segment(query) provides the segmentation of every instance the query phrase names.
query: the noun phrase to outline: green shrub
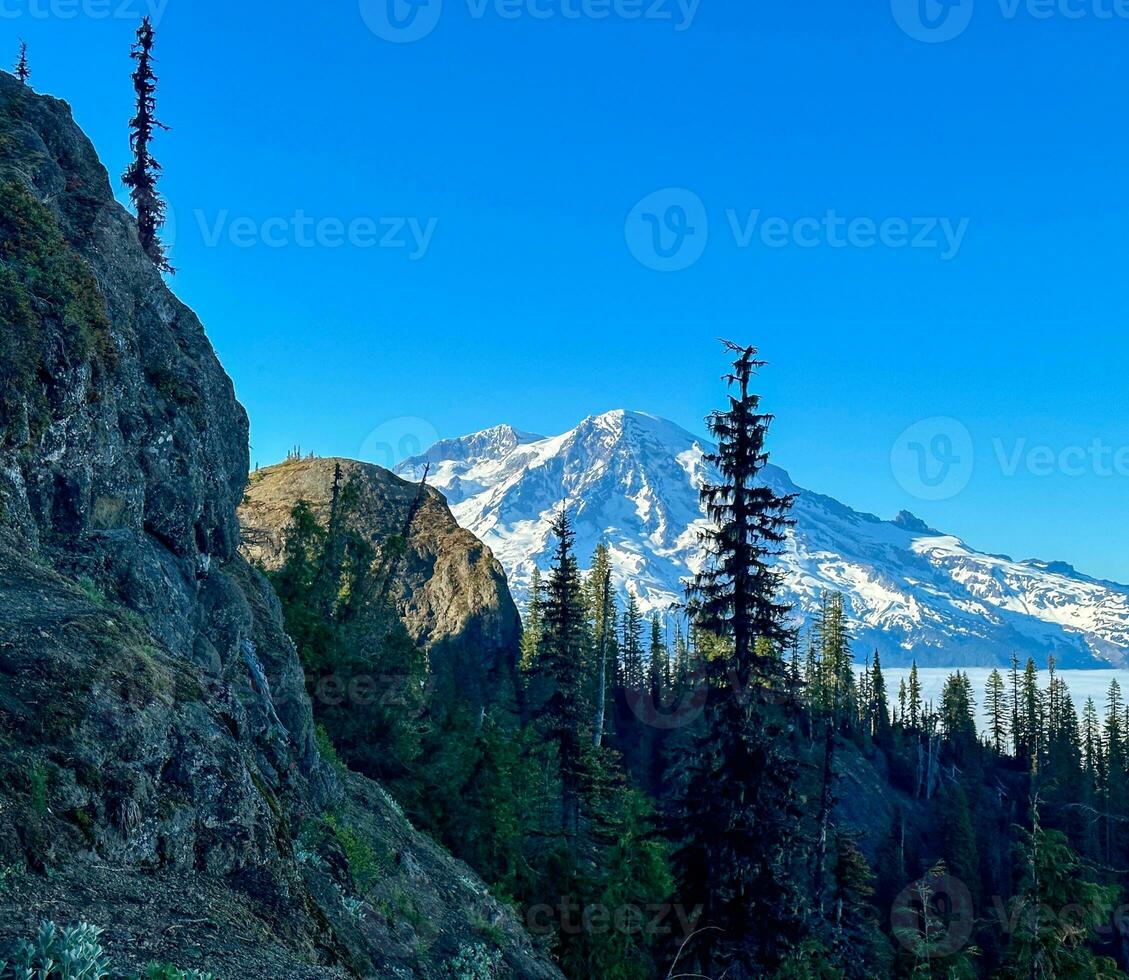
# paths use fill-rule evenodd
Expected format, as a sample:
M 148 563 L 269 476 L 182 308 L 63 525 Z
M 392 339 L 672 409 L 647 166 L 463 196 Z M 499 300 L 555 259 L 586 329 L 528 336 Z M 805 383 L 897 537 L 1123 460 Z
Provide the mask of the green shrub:
M 360 896 L 366 897 L 380 878 L 385 868 L 370 844 L 354 830 L 339 823 L 335 817 L 328 815 L 325 823 L 333 834 L 345 855 L 357 891 Z
M 60 928 L 51 922 L 43 922 L 33 942 L 24 941 L 16 945 L 7 961 L 0 961 L 0 980 L 24 980 L 29 977 L 38 980 L 103 980 L 110 976 L 110 963 L 103 953 L 99 940 L 102 930 L 83 922 L 69 928 Z
M 141 976 L 114 971 L 100 944 L 102 929 L 83 922 L 68 928 L 62 928 L 47 920 L 41 924 L 33 941 L 21 941 L 4 958 L 0 957 L 0 980 L 107 980 L 112 977 L 124 980 L 216 980 L 213 974 L 197 971 L 184 971 L 167 964 L 151 963 Z
M 454 980 L 492 980 L 500 975 L 502 955 L 498 950 L 492 951 L 480 943 L 475 945 L 462 947 L 457 956 L 448 964 L 447 971 Z
M 347 768 L 341 759 L 324 725 L 318 724 L 315 729 L 315 741 L 320 757 L 339 775 L 344 776 L 347 772 Z

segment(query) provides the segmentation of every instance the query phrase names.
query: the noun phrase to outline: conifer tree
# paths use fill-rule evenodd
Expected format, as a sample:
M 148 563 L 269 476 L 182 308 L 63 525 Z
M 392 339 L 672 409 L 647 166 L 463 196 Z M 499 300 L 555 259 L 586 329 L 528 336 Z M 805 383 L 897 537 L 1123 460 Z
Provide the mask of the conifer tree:
M 1109 685 L 1104 736 L 1105 790 L 1104 794 L 1106 814 L 1105 825 L 1105 847 L 1107 864 L 1123 868 L 1126 850 L 1123 840 L 1122 824 L 1129 816 L 1129 774 L 1124 733 L 1121 716 L 1123 705 L 1120 683 L 1114 678 Z
M 985 709 L 988 720 L 988 737 L 994 751 L 1000 756 L 1004 754 L 1008 732 L 1005 684 L 1001 675 L 997 669 L 993 669 L 986 684 Z
M 156 188 L 162 169 L 150 151 L 155 130 L 169 128 L 155 118 L 157 80 L 153 65 L 153 49 L 155 33 L 150 18 L 145 16 L 139 28 L 131 56 L 138 63 L 132 77 L 136 96 L 136 113 L 130 124 L 130 144 L 133 160 L 121 178 L 129 190 L 136 211 L 139 241 L 149 258 L 160 271 L 170 273 L 174 272 L 158 234 L 165 223 L 167 206 Z
M 566 511 L 562 510 L 550 528 L 557 541 L 543 601 L 541 642 L 536 671 L 541 687 L 538 720 L 547 739 L 558 747 L 562 788 L 562 828 L 574 838 L 579 832 L 580 796 L 582 777 L 583 680 L 585 615 L 580 576 L 573 549 L 574 534 Z
M 876 739 L 883 742 L 889 734 L 891 725 L 890 713 L 885 678 L 882 670 L 879 651 L 875 649 L 873 662 L 870 673 L 869 697 L 870 703 L 871 735 Z
M 945 863 L 952 873 L 964 883 L 972 895 L 975 907 L 979 905 L 980 883 L 980 869 L 976 836 L 973 827 L 967 795 L 959 782 L 953 782 L 946 787 L 939 800 L 939 822 L 943 830 Z
M 700 629 L 726 641 L 725 652 L 707 662 L 710 684 L 702 735 L 687 762 L 681 797 L 683 826 L 688 838 L 677 856 L 682 901 L 703 906 L 701 925 L 711 931 L 698 933 L 686 947 L 693 968 L 678 971 L 741 979 L 769 973 L 799 942 L 804 901 L 796 883 L 799 763 L 789 737 L 795 709 L 783 654 L 793 638 L 785 620 L 790 609 L 778 600 L 779 578 L 768 562 L 785 540 L 791 498 L 778 495 L 759 478 L 768 460 L 764 442 L 772 417 L 761 412 L 759 398 L 749 387 L 760 366 L 756 350 L 726 343 L 735 356 L 728 410 L 712 414 L 709 425 L 719 447 L 709 458 L 721 475 L 721 483 L 702 486 L 702 500 L 713 525 L 702 534 L 709 558 L 693 584 L 691 608 Z
M 688 682 L 691 673 L 690 652 L 688 644 L 680 622 L 675 622 L 674 649 L 674 675 L 677 683 L 680 688 Z
M 649 654 L 649 663 L 650 683 L 653 700 L 657 705 L 670 685 L 670 670 L 669 655 L 663 633 L 661 615 L 656 611 L 651 618 L 651 630 Z
M 21 39 L 18 60 L 14 72 L 16 77 L 22 85 L 26 85 L 31 74 L 27 58 L 27 43 Z
M 1058 980 L 1122 980 L 1124 975 L 1112 960 L 1095 955 L 1086 943 L 1116 906 L 1118 888 L 1096 884 L 1086 880 L 1077 854 L 1061 831 L 1045 829 L 1040 824 L 1039 805 L 1038 798 L 1032 807 L 1032 830 L 1024 833 L 1018 849 L 1021 869 L 1020 888 L 1009 909 L 1010 920 L 1018 924 L 1008 947 L 1005 976 L 1017 980 L 1042 977 Z
M 908 727 L 915 730 L 920 730 L 924 725 L 925 718 L 923 713 L 922 690 L 916 660 L 912 660 L 909 678 L 908 693 Z
M 967 675 L 958 671 L 949 677 L 943 690 L 940 715 L 941 726 L 949 745 L 950 750 L 957 761 L 961 761 L 976 743 L 977 738 L 974 715 L 974 706 L 970 682 Z
M 824 696 L 833 724 L 845 730 L 849 728 L 853 719 L 856 704 L 855 681 L 849 635 L 845 619 L 844 600 L 841 593 L 824 593 L 820 613 L 816 623 L 815 632 L 820 645 L 820 658 Z
M 521 669 L 527 673 L 534 667 L 541 638 L 542 622 L 543 586 L 540 570 L 534 565 L 531 575 L 521 647 Z
M 607 697 L 609 674 L 615 661 L 614 639 L 615 623 L 615 607 L 612 592 L 612 569 L 609 549 L 602 541 L 596 548 L 587 582 L 595 642 L 595 710 L 593 724 L 593 743 L 597 748 L 602 745 L 606 729 Z
M 623 618 L 621 653 L 622 657 L 621 678 L 622 687 L 630 691 L 640 691 L 644 689 L 643 642 L 643 616 L 639 608 L 638 601 L 633 591 L 629 590 Z
M 1029 657 L 1020 683 L 1019 698 L 1018 728 L 1016 734 L 1016 754 L 1032 772 L 1038 772 L 1043 733 L 1043 697 L 1038 685 L 1037 669 L 1034 660 Z

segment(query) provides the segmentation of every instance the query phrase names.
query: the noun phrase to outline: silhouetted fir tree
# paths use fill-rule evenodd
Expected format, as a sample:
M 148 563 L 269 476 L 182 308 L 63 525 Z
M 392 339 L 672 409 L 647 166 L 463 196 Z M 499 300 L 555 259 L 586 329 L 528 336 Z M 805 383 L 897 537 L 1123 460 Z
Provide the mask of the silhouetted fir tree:
M 702 500 L 713 526 L 702 534 L 708 560 L 692 586 L 692 611 L 699 628 L 727 641 L 729 651 L 708 661 L 710 691 L 704 717 L 704 730 L 687 762 L 681 797 L 683 830 L 687 838 L 676 857 L 682 902 L 703 907 L 702 926 L 711 930 L 697 934 L 687 946 L 688 966 L 678 970 L 737 979 L 763 976 L 795 949 L 804 933 L 804 899 L 795 876 L 798 868 L 797 831 L 803 814 L 798 795 L 801 767 L 790 737 L 796 709 L 782 654 L 792 640 L 786 621 L 789 608 L 777 600 L 779 577 L 767 563 L 785 541 L 791 497 L 781 496 L 759 480 L 768 459 L 764 442 L 772 418 L 760 411 L 759 397 L 750 391 L 751 380 L 761 364 L 754 348 L 725 345 L 737 355 L 729 382 L 734 389 L 727 411 L 714 413 L 708 422 L 719 448 L 707 458 L 721 474 L 721 483 L 702 486 Z
M 128 188 L 136 211 L 140 244 L 155 266 L 163 272 L 174 273 L 158 233 L 165 223 L 167 207 L 156 188 L 162 168 L 152 155 L 151 146 L 155 130 L 169 128 L 155 118 L 157 80 L 153 65 L 154 30 L 150 18 L 145 16 L 137 32 L 137 39 L 131 54 L 137 65 L 132 77 L 136 96 L 136 113 L 130 124 L 130 145 L 134 158 L 121 179 Z
M 920 682 L 916 660 L 912 660 L 908 686 L 908 728 L 915 730 L 922 730 L 925 720 L 923 711 L 922 692 L 922 687 Z
M 871 980 L 875 977 L 889 975 L 891 951 L 877 924 L 872 905 L 875 894 L 875 875 L 852 835 L 836 831 L 834 842 L 834 861 L 830 899 L 830 923 L 832 930 L 832 958 L 845 980 Z
M 557 540 L 543 600 L 541 642 L 535 671 L 542 683 L 542 691 L 536 716 L 542 732 L 558 748 L 562 793 L 562 830 L 574 837 L 579 834 L 584 712 L 585 612 L 581 580 L 573 549 L 574 534 L 566 512 L 562 510 L 553 523 L 551 531 Z
M 649 653 L 649 679 L 652 696 L 656 705 L 660 703 L 670 684 L 670 669 L 669 654 L 663 634 L 663 629 L 660 613 L 652 613 Z
M 673 643 L 674 657 L 673 671 L 676 684 L 681 688 L 689 680 L 692 669 L 689 646 L 682 628 L 681 622 L 676 622 L 674 639 Z
M 1122 725 L 1122 714 L 1123 704 L 1120 684 L 1114 678 L 1109 685 L 1104 733 L 1105 785 L 1104 793 L 1105 825 L 1105 860 L 1107 865 L 1119 868 L 1125 867 L 1126 848 L 1123 829 L 1129 819 L 1129 775 L 1124 731 Z
M 21 39 L 20 44 L 18 60 L 13 73 L 22 85 L 26 85 L 30 77 L 31 73 L 27 58 L 27 44 Z
M 986 683 L 985 698 L 985 711 L 988 723 L 987 731 L 989 742 L 996 754 L 1002 756 L 1007 748 L 1008 726 L 1005 682 L 998 669 L 993 669 Z
M 621 684 L 625 690 L 639 692 L 645 689 L 645 673 L 643 659 L 643 617 L 638 605 L 638 601 L 633 592 L 629 590 L 623 616 L 621 650 Z
M 592 622 L 594 693 L 593 743 L 597 748 L 602 744 L 607 728 L 609 689 L 614 687 L 617 654 L 615 638 L 616 611 L 613 591 L 611 558 L 607 545 L 602 542 L 596 548 L 586 585 L 589 615 Z
M 536 659 L 541 637 L 542 621 L 543 586 L 540 569 L 534 566 L 531 576 L 525 617 L 523 623 L 523 634 L 521 643 L 520 664 L 522 670 L 527 673 L 533 669 Z
M 949 676 L 943 689 L 940 713 L 940 723 L 951 752 L 956 762 L 962 762 L 977 744 L 977 735 L 975 723 L 975 705 L 968 676 L 959 671 Z
M 1022 677 L 1019 695 L 1019 726 L 1017 734 L 1017 756 L 1027 767 L 1033 773 L 1038 771 L 1042 745 L 1043 727 L 1043 697 L 1038 685 L 1037 669 L 1034 660 L 1029 657 Z
M 885 678 L 882 670 L 879 651 L 875 649 L 873 662 L 870 672 L 869 699 L 870 705 L 870 732 L 873 738 L 880 743 L 884 743 L 888 739 L 891 728 L 891 719 Z
M 845 731 L 851 728 L 857 708 L 855 675 L 850 647 L 850 639 L 845 620 L 844 601 L 841 593 L 824 592 L 820 611 L 815 624 L 814 631 L 820 645 L 821 687 L 827 711 L 834 725 Z

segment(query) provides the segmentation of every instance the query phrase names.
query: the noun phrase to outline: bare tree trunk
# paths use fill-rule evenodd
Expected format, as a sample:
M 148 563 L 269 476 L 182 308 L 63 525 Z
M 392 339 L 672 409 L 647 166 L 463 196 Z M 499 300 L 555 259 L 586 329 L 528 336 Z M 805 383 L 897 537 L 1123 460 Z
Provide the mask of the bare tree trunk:
M 593 743 L 596 748 L 601 748 L 604 735 L 606 707 L 607 667 L 607 638 L 610 613 L 610 572 L 605 575 L 602 587 L 602 617 L 599 646 L 599 674 L 596 711 L 593 729 Z

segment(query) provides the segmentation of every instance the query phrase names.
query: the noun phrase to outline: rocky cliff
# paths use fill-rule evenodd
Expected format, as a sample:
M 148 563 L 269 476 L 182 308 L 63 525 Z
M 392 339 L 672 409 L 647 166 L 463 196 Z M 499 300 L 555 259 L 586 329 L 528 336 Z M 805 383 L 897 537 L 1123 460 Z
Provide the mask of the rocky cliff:
M 197 319 L 169 290 L 142 252 L 131 217 L 114 202 L 107 173 L 64 103 L 34 94 L 0 73 L 0 945 L 31 932 L 38 918 L 88 919 L 107 928 L 106 945 L 122 964 L 136 966 L 153 957 L 212 970 L 220 977 L 450 977 L 452 960 L 481 953 L 503 977 L 559 976 L 473 875 L 412 829 L 380 787 L 328 765 L 318 753 L 300 666 L 267 582 L 240 556 L 237 511 L 247 476 L 247 421 Z
M 403 556 L 397 561 L 389 593 L 412 639 L 427 651 L 439 698 L 453 694 L 483 703 L 511 686 L 518 656 L 521 624 L 501 567 L 488 548 L 457 524 L 440 492 L 408 482 L 375 465 L 348 460 L 311 458 L 291 461 L 253 473 L 239 512 L 243 538 L 242 550 L 250 560 L 271 571 L 282 563 L 285 535 L 296 502 L 305 501 L 321 523 L 327 524 L 336 474 L 356 491 L 349 513 L 349 527 L 377 547 L 408 529 Z M 408 527 L 408 515 L 418 497 L 418 507 Z

